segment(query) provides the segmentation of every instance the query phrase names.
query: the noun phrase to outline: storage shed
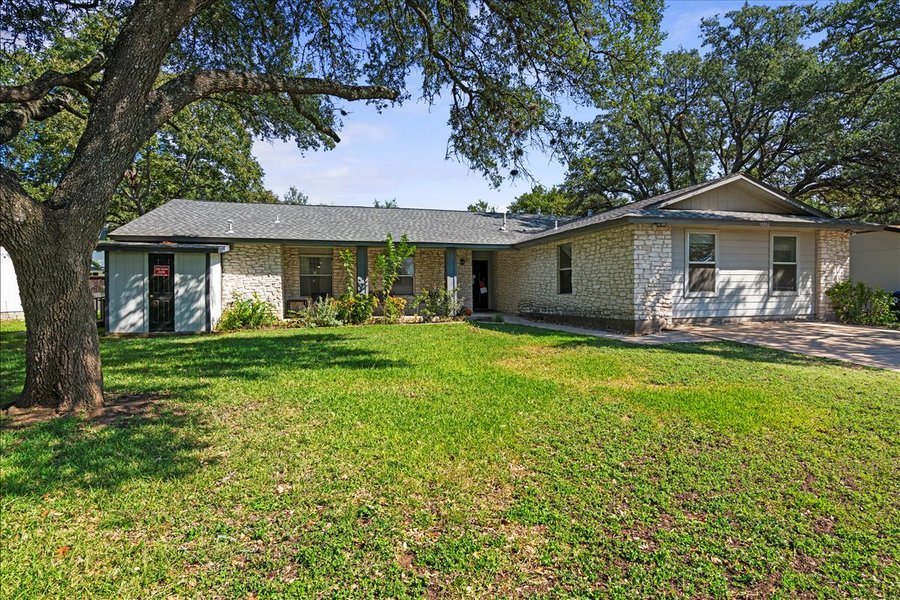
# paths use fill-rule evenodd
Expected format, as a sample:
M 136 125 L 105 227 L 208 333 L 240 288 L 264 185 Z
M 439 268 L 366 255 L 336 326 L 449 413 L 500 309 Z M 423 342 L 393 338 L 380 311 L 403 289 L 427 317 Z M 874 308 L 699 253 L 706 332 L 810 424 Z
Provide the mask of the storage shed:
M 210 331 L 214 328 L 222 311 L 221 255 L 230 250 L 229 245 L 106 241 L 98 244 L 98 250 L 105 252 L 107 303 L 105 330 L 110 333 L 182 333 Z

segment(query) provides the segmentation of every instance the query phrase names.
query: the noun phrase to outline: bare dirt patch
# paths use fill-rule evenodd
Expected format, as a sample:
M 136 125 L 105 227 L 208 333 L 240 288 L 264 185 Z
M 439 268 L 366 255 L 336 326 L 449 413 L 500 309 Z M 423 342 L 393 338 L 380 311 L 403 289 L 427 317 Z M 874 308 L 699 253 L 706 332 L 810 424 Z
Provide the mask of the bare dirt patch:
M 92 424 L 100 426 L 114 425 L 135 417 L 142 417 L 146 418 L 156 416 L 159 402 L 169 397 L 165 394 L 133 394 L 129 395 L 108 396 L 105 406 L 93 412 L 77 411 L 59 412 L 52 408 L 40 407 L 20 408 L 13 406 L 1 411 L 0 428 L 11 429 L 19 429 L 60 418 L 75 417 L 80 417 Z

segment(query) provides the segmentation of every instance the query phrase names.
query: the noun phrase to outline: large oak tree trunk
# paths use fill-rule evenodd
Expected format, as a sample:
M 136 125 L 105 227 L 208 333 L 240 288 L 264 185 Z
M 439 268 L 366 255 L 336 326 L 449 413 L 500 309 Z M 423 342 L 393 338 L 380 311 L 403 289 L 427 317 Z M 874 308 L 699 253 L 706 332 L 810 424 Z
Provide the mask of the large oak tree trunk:
M 100 362 L 98 334 L 89 279 L 93 243 L 63 238 L 51 240 L 40 251 L 12 254 L 26 320 L 26 384 L 16 406 L 48 406 L 62 412 L 74 410 L 95 410 L 103 405 L 103 385 Z

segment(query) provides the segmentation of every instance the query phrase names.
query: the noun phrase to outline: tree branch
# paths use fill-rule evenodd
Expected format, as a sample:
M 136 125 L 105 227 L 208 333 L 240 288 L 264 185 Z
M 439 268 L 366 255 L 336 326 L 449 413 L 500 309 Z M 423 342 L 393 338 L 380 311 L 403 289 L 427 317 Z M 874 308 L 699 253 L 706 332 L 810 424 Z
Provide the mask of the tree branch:
M 396 100 L 399 96 L 399 91 L 383 86 L 365 86 L 347 85 L 321 78 L 291 77 L 271 74 L 221 70 L 209 70 L 186 73 L 167 82 L 152 92 L 150 96 L 151 108 L 145 121 L 145 129 L 151 132 L 156 130 L 172 116 L 191 103 L 214 94 L 229 92 L 257 95 L 269 93 L 287 93 L 292 96 L 326 95 L 350 100 Z
M 319 116 L 304 107 L 301 100 L 301 96 L 294 94 L 289 94 L 293 106 L 297 113 L 304 117 L 319 133 L 330 138 L 336 143 L 340 143 L 341 139 L 335 131 L 321 120 Z
M 45 206 L 34 200 L 22 186 L 12 171 L 0 165 L 0 237 L 3 241 L 4 246 L 12 252 L 27 247 L 30 235 L 36 230 L 34 226 L 45 221 Z
M 85 117 L 75 111 L 68 102 L 71 98 L 67 95 L 58 97 L 38 99 L 20 104 L 0 117 L 0 144 L 10 141 L 31 121 L 43 121 L 64 110 L 73 114 L 83 119 Z
M 102 70 L 106 62 L 106 54 L 100 53 L 88 63 L 74 72 L 62 73 L 51 70 L 46 72 L 36 79 L 28 83 L 15 86 L 0 86 L 0 103 L 25 103 L 43 98 L 55 88 L 62 86 L 81 91 L 83 84 L 87 83 L 94 74 Z

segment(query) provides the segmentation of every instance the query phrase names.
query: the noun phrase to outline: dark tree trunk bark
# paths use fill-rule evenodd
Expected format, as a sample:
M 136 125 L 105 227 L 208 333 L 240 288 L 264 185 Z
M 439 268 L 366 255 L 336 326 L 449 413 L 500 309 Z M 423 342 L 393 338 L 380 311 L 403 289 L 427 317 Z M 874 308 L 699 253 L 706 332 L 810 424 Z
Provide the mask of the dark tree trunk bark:
M 41 250 L 11 254 L 15 268 L 26 320 L 26 382 L 23 392 L 15 404 L 22 407 L 41 406 L 54 408 L 61 412 L 77 410 L 94 411 L 103 405 L 103 386 L 99 350 L 99 340 L 89 279 L 93 243 L 63 239 L 47 239 Z

